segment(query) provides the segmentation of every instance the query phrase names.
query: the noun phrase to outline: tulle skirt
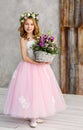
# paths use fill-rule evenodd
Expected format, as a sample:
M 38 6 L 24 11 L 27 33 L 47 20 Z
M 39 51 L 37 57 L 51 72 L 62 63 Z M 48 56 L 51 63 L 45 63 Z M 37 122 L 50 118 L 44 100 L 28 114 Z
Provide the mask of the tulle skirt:
M 21 61 L 18 65 L 13 74 L 11 78 L 11 80 L 9 84 L 8 90 L 4 104 L 4 109 L 3 113 L 6 114 L 8 114 L 13 117 L 26 118 L 34 118 L 45 117 L 50 116 L 62 111 L 66 108 L 65 102 L 61 91 L 59 86 L 57 82 L 54 74 L 49 64 L 41 65 L 39 65 L 31 64 L 27 62 Z

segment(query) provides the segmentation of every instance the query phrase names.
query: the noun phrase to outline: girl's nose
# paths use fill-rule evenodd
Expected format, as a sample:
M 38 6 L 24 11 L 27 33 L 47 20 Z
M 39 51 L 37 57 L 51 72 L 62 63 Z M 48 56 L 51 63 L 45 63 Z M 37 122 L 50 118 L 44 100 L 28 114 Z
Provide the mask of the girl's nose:
M 30 24 L 27 26 L 32 26 Z

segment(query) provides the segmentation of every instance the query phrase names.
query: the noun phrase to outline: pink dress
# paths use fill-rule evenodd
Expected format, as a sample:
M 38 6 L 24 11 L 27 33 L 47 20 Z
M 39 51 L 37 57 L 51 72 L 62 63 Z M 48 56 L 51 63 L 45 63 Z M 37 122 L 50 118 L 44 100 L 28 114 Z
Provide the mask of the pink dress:
M 57 82 L 53 72 L 49 64 L 41 65 L 32 64 L 27 62 L 21 61 L 18 65 L 14 72 L 12 76 L 11 81 L 9 85 L 8 92 L 5 100 L 3 113 L 6 114 L 7 114 L 13 117 L 24 118 L 34 118 L 45 117 L 50 116 L 62 111 L 66 108 L 65 102 L 61 91 L 59 86 Z M 33 40 L 26 42 L 26 47 L 28 55 L 30 58 L 34 59 L 33 51 L 32 51 L 31 47 L 34 43 L 34 40 Z

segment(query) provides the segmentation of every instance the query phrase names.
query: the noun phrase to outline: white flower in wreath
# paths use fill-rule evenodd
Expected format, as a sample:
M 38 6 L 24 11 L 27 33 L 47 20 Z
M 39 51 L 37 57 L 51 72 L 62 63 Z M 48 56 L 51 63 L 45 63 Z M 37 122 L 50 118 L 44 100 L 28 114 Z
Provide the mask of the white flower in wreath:
M 22 14 L 21 17 L 24 17 L 24 14 Z
M 32 16 L 35 20 L 35 14 L 33 12 Z
M 24 13 L 24 16 L 26 16 L 26 13 Z
M 30 15 L 29 11 L 27 15 L 28 15 L 29 18 Z
M 27 18 L 25 15 L 24 19 L 26 20 Z
M 21 20 L 21 23 L 25 22 L 23 21 L 25 20 Z
M 36 16 L 37 21 L 38 20 L 38 16 Z

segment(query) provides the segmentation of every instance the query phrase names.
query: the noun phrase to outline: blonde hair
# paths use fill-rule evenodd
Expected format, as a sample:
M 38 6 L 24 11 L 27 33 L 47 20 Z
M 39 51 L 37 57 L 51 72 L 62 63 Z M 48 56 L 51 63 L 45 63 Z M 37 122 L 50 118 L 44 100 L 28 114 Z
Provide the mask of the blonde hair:
M 39 36 L 39 28 L 38 24 L 34 18 L 27 18 L 30 19 L 33 21 L 34 27 L 33 36 L 34 34 L 34 39 L 37 39 L 37 36 Z M 19 26 L 18 30 L 20 33 L 20 35 L 21 37 L 26 39 L 27 37 L 27 32 L 24 30 L 24 26 L 25 20 L 22 24 L 21 22 L 20 28 Z

